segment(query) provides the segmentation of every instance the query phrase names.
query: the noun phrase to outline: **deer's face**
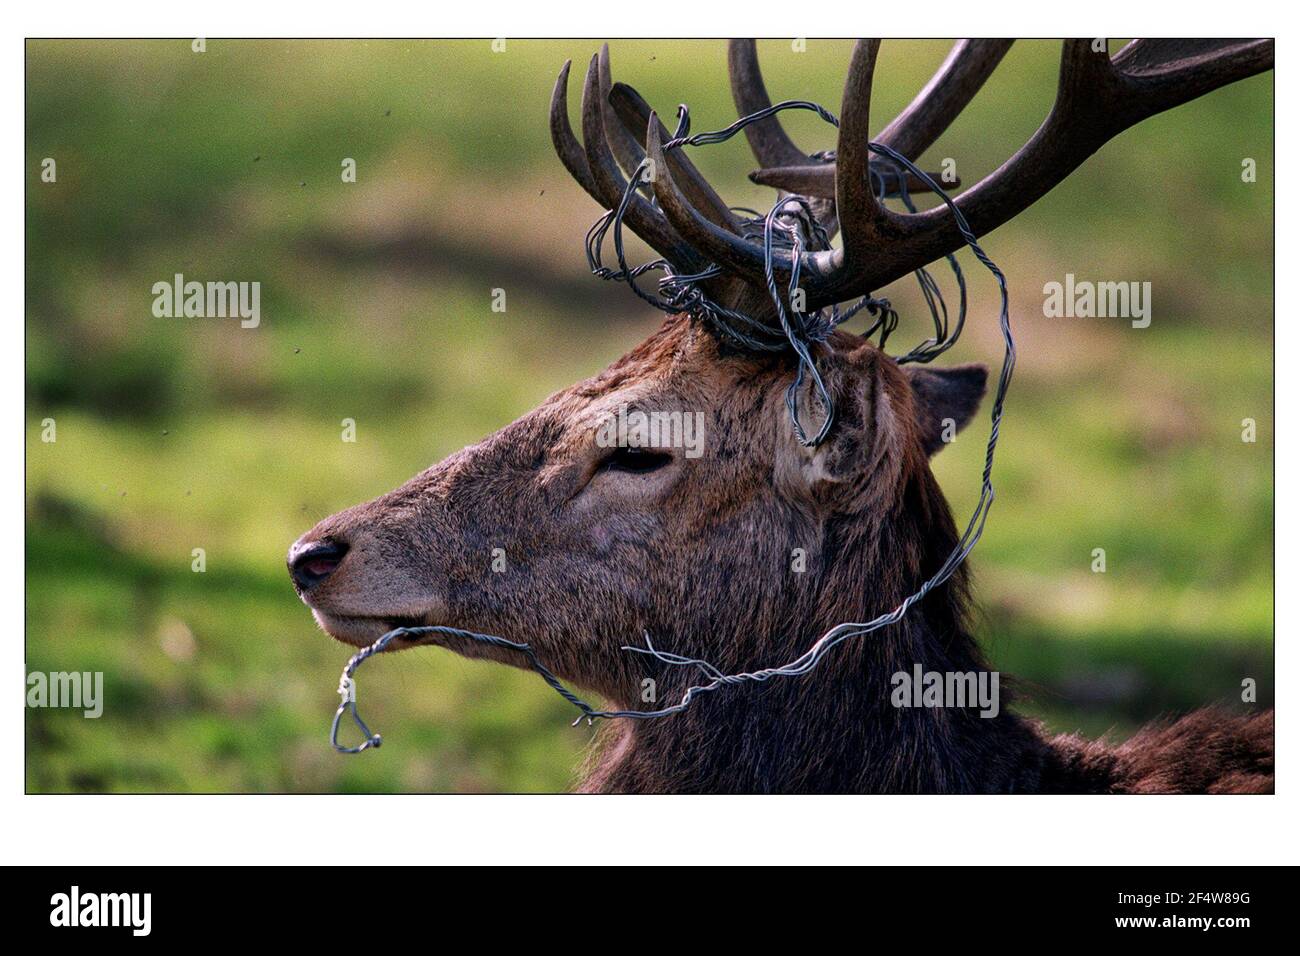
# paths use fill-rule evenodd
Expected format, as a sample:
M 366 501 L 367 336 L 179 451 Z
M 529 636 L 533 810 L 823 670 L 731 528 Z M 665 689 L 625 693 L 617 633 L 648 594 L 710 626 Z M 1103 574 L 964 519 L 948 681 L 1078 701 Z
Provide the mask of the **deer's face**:
M 785 405 L 785 391 L 795 371 L 786 359 L 722 355 L 713 337 L 684 318 L 671 318 L 656 335 L 599 375 L 553 396 L 536 409 L 476 445 L 463 449 L 375 501 L 348 509 L 321 522 L 291 547 L 288 563 L 297 589 L 323 629 L 341 641 L 364 646 L 397 625 L 442 624 L 530 643 L 555 673 L 617 699 L 626 697 L 636 682 L 633 656 L 619 649 L 651 635 L 658 646 L 679 649 L 707 633 L 731 649 L 711 648 L 711 659 L 745 661 L 745 635 L 778 625 L 816 585 L 827 523 L 837 516 L 866 516 L 891 506 L 905 469 L 924 466 L 946 417 L 964 425 L 985 387 L 983 368 L 908 374 L 867 342 L 838 332 L 818 359 L 836 400 L 836 424 L 828 441 L 814 451 L 797 444 Z M 469 641 L 435 635 L 427 640 L 469 655 L 522 663 L 518 656 Z M 800 412 L 815 425 L 821 412 L 805 395 Z

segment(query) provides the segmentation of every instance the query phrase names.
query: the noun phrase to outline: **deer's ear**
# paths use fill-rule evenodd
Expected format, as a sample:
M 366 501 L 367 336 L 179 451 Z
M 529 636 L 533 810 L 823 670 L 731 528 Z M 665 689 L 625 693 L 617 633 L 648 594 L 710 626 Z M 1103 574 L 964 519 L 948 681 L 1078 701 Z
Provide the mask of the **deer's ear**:
M 905 368 L 913 390 L 922 443 L 927 454 L 933 456 L 963 427 L 973 418 L 986 391 L 988 371 L 986 366 L 978 363 L 946 368 L 931 368 L 923 366 L 910 365 Z

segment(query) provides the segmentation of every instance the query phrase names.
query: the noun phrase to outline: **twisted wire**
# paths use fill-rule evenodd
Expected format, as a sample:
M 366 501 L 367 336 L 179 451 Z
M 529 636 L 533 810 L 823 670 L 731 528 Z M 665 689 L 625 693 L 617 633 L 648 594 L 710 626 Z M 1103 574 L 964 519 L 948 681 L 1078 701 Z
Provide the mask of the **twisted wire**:
M 897 194 L 910 212 L 916 209 L 907 189 L 906 172 L 914 174 L 946 204 L 966 245 L 997 282 L 1000 298 L 999 326 L 1005 350 L 993 401 L 978 502 L 958 542 L 935 574 L 894 608 L 867 622 L 844 622 L 823 633 L 805 652 L 786 664 L 728 675 L 708 662 L 657 649 L 646 632 L 643 645 L 623 645 L 622 650 L 648 656 L 665 665 L 697 669 L 703 682 L 690 685 L 675 704 L 654 710 L 606 710 L 595 708 L 570 691 L 539 659 L 530 644 L 447 626 L 397 627 L 351 657 L 340 679 L 341 702 L 331 726 L 331 744 L 341 753 L 357 753 L 380 746 L 383 738 L 371 732 L 356 710 L 353 676 L 359 665 L 395 640 L 438 634 L 472 640 L 521 653 L 546 683 L 581 712 L 573 724 L 600 719 L 653 719 L 683 712 L 700 695 L 747 683 L 809 674 L 836 645 L 899 622 L 912 606 L 951 578 L 982 536 L 995 496 L 991 472 L 1016 356 L 1005 275 L 985 253 L 960 208 L 932 178 L 891 147 L 873 141 L 868 147 L 887 161 L 870 170 L 879 197 Z M 778 251 L 791 254 L 791 280 L 786 292 L 792 296 L 797 286 L 801 254 L 809 244 L 828 249 L 830 240 L 800 196 L 781 197 L 761 220 L 766 282 L 782 326 L 779 338 L 769 326 L 711 301 L 700 284 L 723 273 L 715 263 L 696 275 L 677 275 L 662 258 L 632 269 L 627 264 L 621 238 L 623 216 L 648 167 L 644 160 L 630 179 L 618 208 L 603 215 L 588 233 L 585 249 L 594 275 L 627 283 L 640 298 L 667 312 L 688 310 L 707 318 L 734 342 L 763 352 L 794 349 L 800 364 L 785 400 L 798 438 L 804 445 L 819 445 L 832 426 L 834 410 L 810 351 L 811 343 L 823 341 L 835 327 L 864 308 L 877 318 L 866 334 L 879 332 L 881 349 L 899 321 L 888 300 L 866 297 L 843 313 L 837 307 L 806 314 L 792 307 L 787 314 L 776 282 L 774 265 Z M 934 334 L 896 361 L 928 363 L 954 345 L 964 326 L 967 303 L 966 284 L 954 254 L 946 257 L 959 285 L 960 299 L 956 320 L 951 324 L 938 284 L 924 267 L 915 271 L 934 323 Z M 813 110 L 837 128 L 838 120 L 824 108 L 806 101 L 785 101 L 742 118 L 723 130 L 690 135 L 687 107 L 679 107 L 678 129 L 664 149 L 723 142 L 748 125 L 787 109 Z M 826 411 L 822 426 L 811 440 L 805 434 L 798 416 L 797 393 L 807 369 Z M 339 724 L 347 711 L 364 736 L 363 744 L 349 748 L 338 743 Z M 657 297 L 640 289 L 635 280 L 656 269 L 665 272 Z M 602 265 L 601 246 L 612 227 L 618 270 Z M 760 216 L 747 221 L 746 229 L 758 230 Z M 832 153 L 821 153 L 812 158 L 829 159 Z

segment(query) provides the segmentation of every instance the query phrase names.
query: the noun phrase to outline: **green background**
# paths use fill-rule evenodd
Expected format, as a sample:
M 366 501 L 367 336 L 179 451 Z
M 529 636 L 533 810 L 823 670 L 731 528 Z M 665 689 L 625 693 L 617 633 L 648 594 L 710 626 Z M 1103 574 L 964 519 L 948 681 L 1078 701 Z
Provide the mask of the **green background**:
M 550 393 L 599 370 L 654 329 L 660 318 L 625 291 L 587 276 L 581 238 L 598 212 L 551 153 L 545 115 L 554 78 L 566 56 L 576 59 L 571 105 L 595 42 L 510 42 L 498 53 L 486 42 L 208 42 L 203 54 L 177 42 L 30 42 L 26 49 L 27 671 L 104 671 L 106 706 L 98 721 L 68 710 L 26 710 L 26 778 L 29 791 L 557 791 L 571 786 L 591 733 L 535 675 L 426 650 L 374 660 L 361 676 L 363 713 L 387 738 L 383 750 L 350 759 L 333 754 L 325 738 L 345 649 L 320 633 L 291 589 L 282 563 L 287 545 L 324 515 L 379 494 L 528 410 Z M 1272 702 L 1273 90 L 1270 74 L 1219 91 L 1122 134 L 1044 200 L 983 242 L 1008 275 L 1020 355 L 996 465 L 997 504 L 973 559 L 981 637 L 996 667 L 1019 677 L 1026 708 L 1056 729 L 1123 737 L 1145 719 L 1239 696 L 1242 678 L 1258 679 L 1262 704 Z M 1053 102 L 1058 43 L 1019 42 L 972 105 L 923 160 L 931 170 L 950 156 L 968 186 L 1003 162 L 1034 130 Z M 613 70 L 665 114 L 688 102 L 696 132 L 733 121 L 722 41 L 614 42 Z M 234 319 L 154 319 L 151 286 L 179 271 L 188 278 L 261 281 L 261 327 L 244 331 Z M 1045 319 L 1042 286 L 1069 273 L 1088 281 L 1151 281 L 1154 321 L 1140 331 L 1121 319 Z M 837 110 L 849 44 L 812 40 L 803 54 L 776 40 L 759 45 L 773 97 L 814 99 Z M 876 129 L 906 104 L 944 57 L 947 43 L 885 42 L 872 95 Z M 967 256 L 972 314 L 954 361 L 1000 361 L 995 287 Z M 732 204 L 767 207 L 773 197 L 744 178 L 755 163 L 741 137 L 693 156 Z M 983 417 L 935 465 L 960 521 L 973 505 L 987 422 Z M 903 315 L 896 350 L 925 336 L 921 302 L 910 279 L 886 290 Z M 834 147 L 833 131 L 802 114 L 785 124 L 807 151 Z M 43 158 L 57 159 L 57 183 L 40 182 Z M 341 419 L 356 419 L 358 442 L 340 441 Z M 1093 548 L 1106 549 L 1107 573 L 1091 573 Z M 206 549 L 207 572 L 191 572 L 192 548 Z M 507 290 L 507 312 L 491 311 L 491 289 Z M 343 158 L 357 160 L 357 182 L 340 181 Z M 1257 160 L 1258 182 L 1242 182 L 1242 159 Z M 1256 443 L 1241 441 L 1243 418 L 1259 423 Z M 44 418 L 56 420 L 57 442 L 41 442 Z

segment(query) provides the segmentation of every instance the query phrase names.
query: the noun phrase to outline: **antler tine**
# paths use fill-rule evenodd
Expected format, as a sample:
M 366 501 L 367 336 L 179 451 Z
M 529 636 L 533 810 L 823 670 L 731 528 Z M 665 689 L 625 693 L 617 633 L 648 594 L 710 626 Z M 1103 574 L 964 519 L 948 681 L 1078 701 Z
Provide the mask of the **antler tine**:
M 939 138 L 968 104 L 1000 63 L 1014 41 L 1002 39 L 964 39 L 955 42 L 948 56 L 933 77 L 904 110 L 880 132 L 876 139 L 914 161 Z
M 563 165 L 588 194 L 599 203 L 603 201 L 593 179 L 582 147 L 575 137 L 568 118 L 567 95 L 568 79 L 571 67 L 571 60 L 566 60 L 559 74 L 554 88 L 550 106 L 550 128 L 553 145 Z
M 843 240 L 844 269 L 853 270 L 878 252 L 885 212 L 878 202 L 870 179 L 869 140 L 869 111 L 873 73 L 880 40 L 858 40 L 854 47 L 844 91 L 837 149 L 836 204 Z
M 761 169 L 750 174 L 751 181 L 761 185 L 770 185 L 785 192 L 801 195 L 813 201 L 810 206 L 815 217 L 829 236 L 833 236 L 840 226 L 833 203 L 835 197 L 833 175 L 821 181 L 817 171 L 822 164 L 815 162 L 790 139 L 775 114 L 745 127 L 744 132 Z M 728 45 L 728 69 L 733 97 L 739 116 L 744 117 L 773 106 L 764 83 L 757 53 L 756 41 L 752 39 L 732 39 Z M 791 181 L 806 182 L 811 181 L 828 183 L 828 187 L 817 191 L 808 191 L 780 181 L 769 182 L 761 177 L 771 172 L 779 181 L 784 175 L 797 170 Z
M 679 149 L 667 154 L 667 159 L 689 200 L 711 221 L 739 235 L 740 227 L 735 215 L 698 170 Z M 634 142 L 639 153 L 652 109 L 634 88 L 621 82 L 612 85 L 607 98 L 619 123 Z M 667 141 L 671 135 L 661 123 L 659 127 L 661 142 Z
M 1273 68 L 1274 44 L 1271 39 L 1227 39 L 1223 40 L 1175 39 L 1140 39 L 1129 42 L 1110 62 L 1141 108 L 1129 124 L 1181 104 L 1234 81 Z
M 637 168 L 644 157 L 643 147 L 620 120 L 611 101 L 612 77 L 608 43 L 603 43 L 598 56 L 600 102 L 603 113 L 605 132 L 611 147 L 626 175 L 631 176 Z
M 1063 45 L 1057 97 L 1050 114 L 1030 140 L 1003 165 L 954 200 L 976 235 L 987 234 L 1034 203 L 1070 174 L 1108 140 L 1139 121 L 1235 81 L 1268 69 L 1272 63 L 1272 41 L 1135 41 L 1114 61 L 1090 40 L 1067 40 Z M 963 246 L 964 240 L 947 205 L 905 217 L 885 210 L 891 241 L 873 249 L 869 262 L 857 261 L 840 268 L 820 288 L 807 290 L 810 308 L 873 291 Z
M 1069 116 L 1086 114 L 1092 117 L 1100 116 L 1113 106 L 1117 91 L 1117 79 L 1106 49 L 1096 50 L 1092 41 L 1085 39 L 1063 40 L 1056 98 L 1046 122 L 1060 123 Z
M 627 183 L 620 170 L 612 152 L 605 125 L 605 113 L 600 89 L 599 66 L 598 56 L 592 56 L 584 82 L 580 109 L 584 153 L 602 204 L 608 209 L 614 209 L 621 202 Z M 638 197 L 633 196 L 628 212 L 639 205 Z
M 578 179 L 598 203 L 608 210 L 616 209 L 622 201 L 627 182 L 621 174 L 606 138 L 599 92 L 598 59 L 593 56 L 587 73 L 581 106 L 583 137 L 582 151 L 591 186 Z M 634 193 L 625 211 L 624 222 L 639 236 L 679 268 L 697 270 L 704 265 L 698 254 L 643 197 Z M 557 85 L 560 95 L 559 111 L 563 114 L 567 97 L 561 85 L 568 78 L 565 72 Z M 552 127 L 557 127 L 553 114 Z M 568 127 L 566 118 L 562 126 Z M 567 138 L 572 139 L 571 129 Z
M 728 46 L 728 66 L 733 98 L 740 116 L 747 116 L 773 105 L 764 84 L 757 54 L 756 41 L 752 39 L 732 39 Z M 772 116 L 746 126 L 744 131 L 753 153 L 762 167 L 797 166 L 809 164 L 809 155 L 800 150 L 784 130 L 776 116 Z
M 657 174 L 653 181 L 656 198 L 672 226 L 709 259 L 727 268 L 751 284 L 761 286 L 765 284 L 765 258 L 760 247 L 712 223 L 689 203 L 677 185 L 663 152 L 660 133 L 661 127 L 656 114 L 652 111 L 647 126 L 647 155 L 655 164 Z M 834 252 L 803 253 L 801 268 L 812 284 L 820 286 L 820 278 L 831 269 Z M 787 256 L 776 256 L 774 269 L 778 276 L 789 277 L 790 265 Z
M 1014 41 L 994 39 L 958 40 L 939 69 L 908 106 L 875 139 L 915 160 L 948 128 L 992 73 Z M 835 163 L 810 163 L 806 158 L 796 157 L 789 165 L 774 165 L 764 161 L 764 168 L 750 173 L 750 181 L 806 196 L 830 199 L 835 197 Z M 752 41 L 733 41 L 728 56 L 733 66 L 733 91 L 737 82 L 734 67 L 738 57 L 748 72 L 757 75 L 757 58 Z M 908 191 L 914 193 L 930 192 L 928 184 L 908 173 Z M 757 81 L 758 95 L 750 94 L 746 102 L 769 105 L 759 75 Z M 947 186 L 959 186 L 960 181 L 946 181 Z M 779 135 L 789 141 L 777 126 Z

